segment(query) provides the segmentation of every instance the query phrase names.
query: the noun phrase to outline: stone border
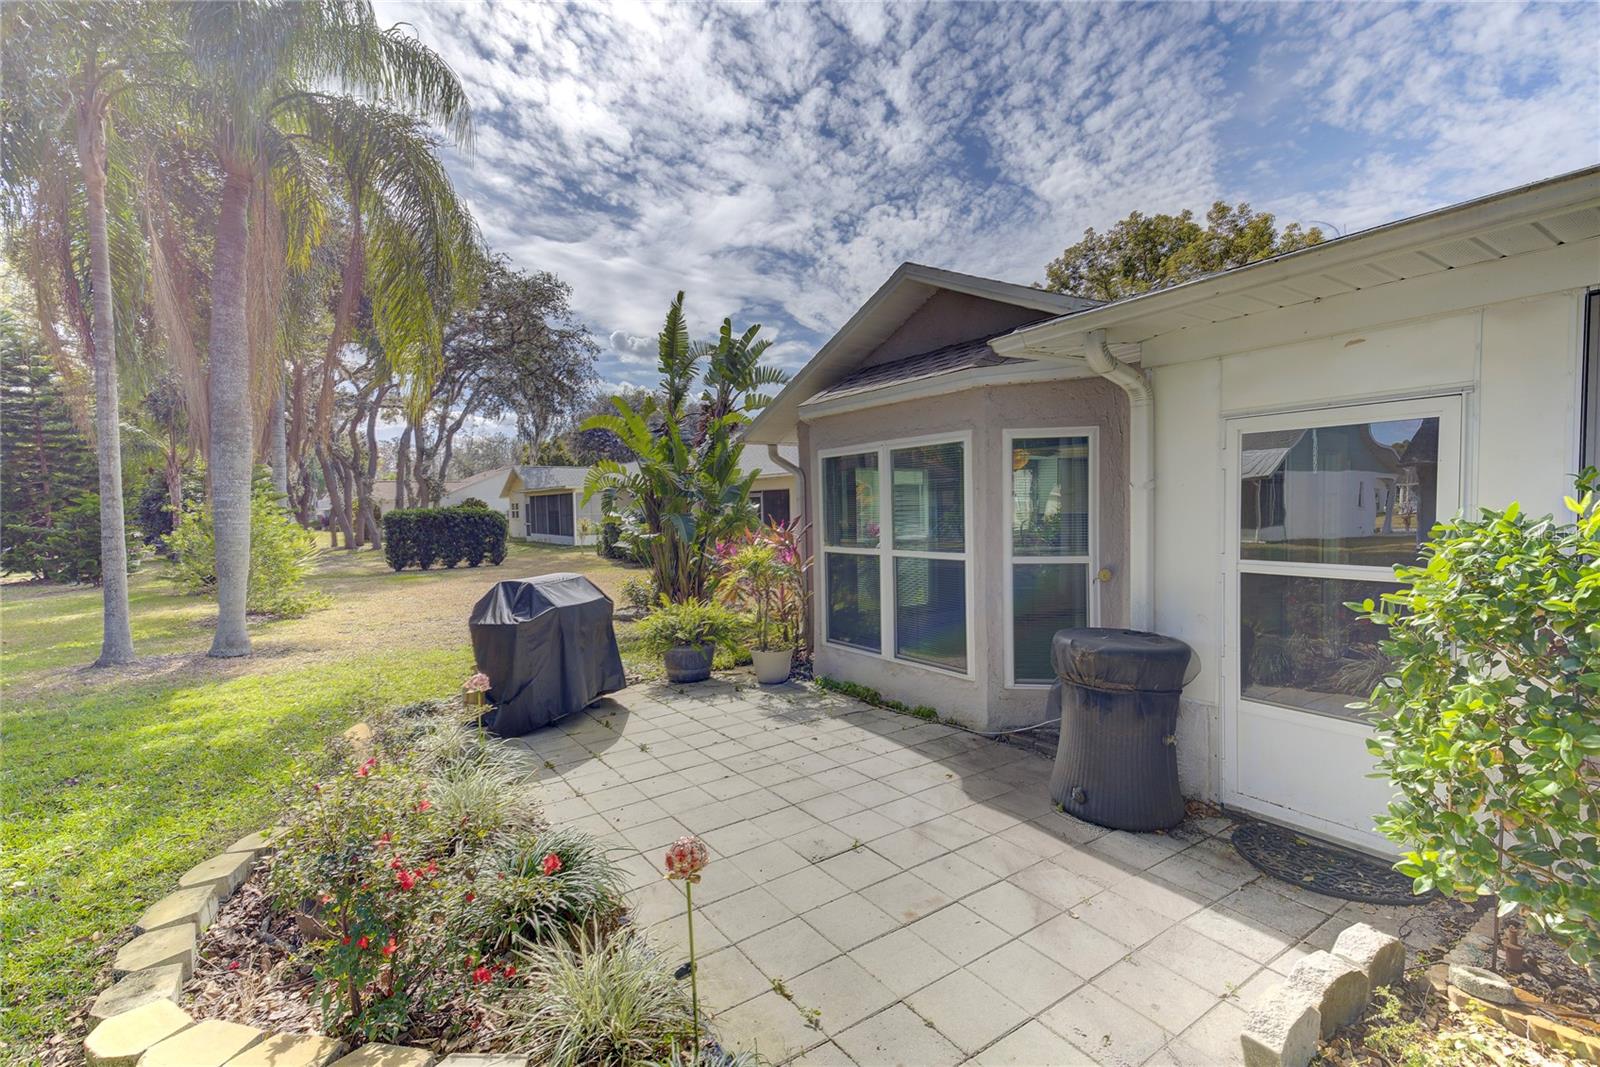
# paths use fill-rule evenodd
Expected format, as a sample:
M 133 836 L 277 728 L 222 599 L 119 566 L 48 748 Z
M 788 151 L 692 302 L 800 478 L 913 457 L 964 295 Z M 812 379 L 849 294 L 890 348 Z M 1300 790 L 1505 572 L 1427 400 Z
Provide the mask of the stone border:
M 1402 941 L 1361 922 L 1344 929 L 1335 941 L 1332 951 L 1318 950 L 1297 961 L 1286 982 L 1272 991 L 1250 1014 L 1240 1038 L 1246 1067 L 1305 1067 L 1317 1054 L 1320 1042 L 1330 1038 L 1336 1030 L 1363 1015 L 1376 988 L 1386 986 L 1397 987 L 1403 978 L 1405 951 Z
M 196 1021 L 176 1003 L 197 962 L 199 940 L 226 899 L 247 880 L 259 859 L 273 851 L 272 837 L 285 829 L 277 826 L 241 838 L 219 854 L 197 865 L 179 877 L 179 888 L 148 907 L 133 926 L 138 936 L 118 950 L 112 967 L 118 980 L 98 995 L 90 1009 L 83 1054 L 90 1067 L 476 1067 L 529 1067 L 531 1057 L 512 1054 L 453 1053 L 442 1058 L 426 1049 L 369 1042 L 350 1054 L 344 1042 L 321 1034 L 276 1033 L 217 1019 Z M 358 751 L 372 746 L 373 730 L 362 721 L 345 730 L 342 738 Z

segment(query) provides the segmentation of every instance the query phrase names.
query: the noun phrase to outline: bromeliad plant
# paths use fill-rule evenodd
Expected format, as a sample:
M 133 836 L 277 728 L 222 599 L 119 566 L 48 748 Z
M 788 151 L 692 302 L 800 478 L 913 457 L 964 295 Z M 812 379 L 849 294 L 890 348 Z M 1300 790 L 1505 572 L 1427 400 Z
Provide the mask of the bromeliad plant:
M 735 336 L 729 318 L 724 320 L 716 344 L 690 342 L 680 291 L 670 308 L 659 338 L 659 390 L 635 406 L 622 397 L 613 398 L 617 414 L 593 416 L 580 429 L 613 432 L 633 455 L 637 468 L 631 471 L 612 459 L 601 460 L 591 468 L 584 487 L 583 502 L 600 493 L 607 503 L 607 521 L 623 525 L 630 513 L 638 519 L 637 544 L 647 556 L 657 590 L 673 603 L 706 598 L 714 578 L 713 546 L 747 529 L 754 520 L 747 503 L 755 474 L 740 471 L 743 447 L 734 432 L 770 400 L 760 390 L 786 381 L 784 373 L 759 362 L 770 342 L 757 339 L 759 325 Z M 703 371 L 703 391 L 692 403 L 690 390 Z
M 1600 977 L 1600 516 L 1592 469 L 1566 504 L 1576 520 L 1530 519 L 1515 505 L 1437 526 L 1419 565 L 1395 569 L 1404 589 L 1352 606 L 1389 630 L 1383 649 L 1395 666 L 1370 698 L 1380 715 L 1369 747 L 1377 759 L 1378 775 L 1392 780 L 1398 795 L 1378 824 L 1383 833 L 1409 849 L 1397 869 L 1412 877 L 1419 893 L 1433 888 L 1465 899 L 1497 894 L 1502 914 L 1517 911 L 1564 946 L 1573 960 Z

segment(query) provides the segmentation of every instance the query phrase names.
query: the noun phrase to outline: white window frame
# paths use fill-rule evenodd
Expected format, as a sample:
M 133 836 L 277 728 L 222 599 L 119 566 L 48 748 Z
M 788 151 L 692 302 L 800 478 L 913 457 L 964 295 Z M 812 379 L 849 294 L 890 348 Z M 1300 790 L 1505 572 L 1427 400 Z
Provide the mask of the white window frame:
M 886 661 L 968 681 L 976 678 L 975 645 L 976 617 L 973 546 L 975 520 L 971 431 L 959 431 L 865 443 L 818 450 L 815 459 L 813 484 L 816 492 L 817 540 L 819 593 L 814 603 L 814 627 L 829 648 L 869 659 Z M 892 453 L 897 450 L 950 443 L 961 444 L 963 461 L 963 548 L 962 552 L 920 551 L 893 548 Z M 958 560 L 963 564 L 965 609 L 966 665 L 964 672 L 895 655 L 895 558 Z M 880 506 L 878 546 L 871 548 L 826 545 L 824 461 L 832 457 L 875 454 L 878 460 Z M 828 571 L 826 553 L 872 556 L 878 559 L 880 590 L 880 645 L 878 653 L 831 639 L 828 635 Z
M 513 519 L 520 519 L 520 504 L 518 500 L 513 498 L 509 502 L 509 517 Z
M 1014 564 L 1058 564 L 1081 563 L 1086 565 L 1087 626 L 1100 625 L 1100 583 L 1098 579 L 1099 537 L 1099 464 L 1100 460 L 1098 426 L 1074 427 L 1010 428 L 1003 430 L 1001 460 L 1006 512 L 1004 519 L 1005 537 L 1004 587 L 1003 592 L 1004 688 L 1008 690 L 1048 690 L 1052 683 L 1017 682 L 1015 676 L 1014 621 Z M 1088 555 L 1034 556 L 1016 557 L 1014 553 L 1013 477 L 1012 456 L 1015 438 L 1084 437 L 1088 442 Z

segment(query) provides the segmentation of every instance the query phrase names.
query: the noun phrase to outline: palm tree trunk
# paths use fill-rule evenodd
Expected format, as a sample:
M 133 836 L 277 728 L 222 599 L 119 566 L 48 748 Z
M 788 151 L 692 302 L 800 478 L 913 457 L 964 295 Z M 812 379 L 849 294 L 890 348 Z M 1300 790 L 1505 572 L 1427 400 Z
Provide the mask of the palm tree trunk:
M 399 440 L 396 452 L 395 487 L 395 510 L 408 508 L 407 490 L 409 477 L 410 446 L 412 427 L 408 421 Z
M 95 415 L 99 498 L 103 613 L 103 643 L 96 667 L 122 664 L 134 660 L 128 593 L 128 568 L 121 466 L 118 374 L 106 199 L 106 168 L 103 119 L 94 93 L 78 102 L 77 133 L 87 195 L 93 307 L 92 318 L 93 364 L 96 394 Z
M 249 396 L 251 373 L 247 340 L 245 262 L 251 178 L 247 173 L 230 168 L 223 188 L 215 238 L 209 347 L 210 367 L 209 379 L 210 437 L 208 467 L 211 474 L 218 600 L 218 620 L 210 655 L 214 657 L 245 656 L 252 651 L 246 621 L 250 548 L 251 486 L 254 437 Z
M 281 505 L 287 506 L 288 496 L 288 455 L 285 419 L 285 384 L 280 380 L 269 414 L 270 424 L 270 460 L 273 484 Z

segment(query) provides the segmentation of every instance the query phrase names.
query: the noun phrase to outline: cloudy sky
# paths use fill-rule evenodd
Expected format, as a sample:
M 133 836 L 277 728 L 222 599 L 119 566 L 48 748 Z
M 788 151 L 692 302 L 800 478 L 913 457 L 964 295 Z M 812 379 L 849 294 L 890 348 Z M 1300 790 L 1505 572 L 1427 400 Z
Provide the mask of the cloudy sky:
M 463 77 L 478 117 L 475 149 L 450 163 L 492 246 L 523 268 L 552 270 L 572 285 L 575 305 L 602 344 L 601 376 L 610 383 L 651 381 L 655 332 L 674 291 L 685 288 L 692 326 L 708 333 L 723 316 L 763 324 L 781 361 L 796 367 L 905 259 L 1026 283 L 1042 280 L 1044 265 L 1090 226 L 1105 227 L 1131 211 L 1199 210 L 1221 197 L 1343 233 L 1548 176 L 1600 160 L 1600 4 L 1285 5 L 944 3 L 780 5 L 445 3 L 380 3 L 381 18 L 410 23 Z

